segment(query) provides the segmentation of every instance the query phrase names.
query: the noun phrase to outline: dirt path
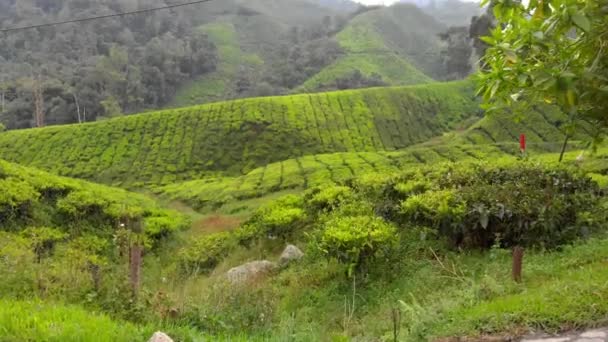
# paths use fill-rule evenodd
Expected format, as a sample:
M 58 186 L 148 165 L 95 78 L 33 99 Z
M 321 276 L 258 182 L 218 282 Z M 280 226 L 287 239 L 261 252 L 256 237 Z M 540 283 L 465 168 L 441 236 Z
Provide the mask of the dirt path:
M 608 328 L 602 328 L 581 332 L 568 334 L 559 336 L 547 337 L 532 337 L 521 340 L 521 342 L 608 342 Z

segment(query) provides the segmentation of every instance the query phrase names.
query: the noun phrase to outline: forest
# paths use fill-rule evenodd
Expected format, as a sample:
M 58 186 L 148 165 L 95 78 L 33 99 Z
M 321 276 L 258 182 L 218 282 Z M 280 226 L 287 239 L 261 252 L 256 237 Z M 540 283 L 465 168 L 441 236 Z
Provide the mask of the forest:
M 155 342 L 244 341 L 301 342 L 608 341 L 608 146 L 605 141 L 608 118 L 608 4 L 603 0 L 510 1 L 402 0 L 390 5 L 365 5 L 348 0 L 212 0 L 197 2 L 158 0 L 0 0 L 0 341 L 144 341 Z

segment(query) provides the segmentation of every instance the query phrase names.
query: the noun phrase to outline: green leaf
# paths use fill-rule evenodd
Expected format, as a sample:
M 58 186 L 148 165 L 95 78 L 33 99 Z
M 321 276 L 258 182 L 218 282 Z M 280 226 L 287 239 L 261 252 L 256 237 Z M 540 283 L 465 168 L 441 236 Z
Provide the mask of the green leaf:
M 489 224 L 489 216 L 487 211 L 484 211 L 480 213 L 480 219 L 479 217 L 480 223 L 480 225 L 484 228 L 482 229 L 487 229 L 487 228 Z
M 496 44 L 496 40 L 494 38 L 487 36 L 483 36 L 479 38 L 479 39 L 488 44 L 492 46 Z
M 513 50 L 507 49 L 509 50 L 505 50 L 505 56 L 507 60 L 508 61 L 513 63 L 517 62 L 517 55 Z
M 544 38 L 545 37 L 543 32 L 542 31 L 538 31 L 533 33 L 533 37 L 539 40 L 543 40 Z
M 589 19 L 588 19 L 586 15 L 580 12 L 578 12 L 574 14 L 571 18 L 574 24 L 584 31 L 586 32 L 590 31 L 591 27 L 591 23 Z

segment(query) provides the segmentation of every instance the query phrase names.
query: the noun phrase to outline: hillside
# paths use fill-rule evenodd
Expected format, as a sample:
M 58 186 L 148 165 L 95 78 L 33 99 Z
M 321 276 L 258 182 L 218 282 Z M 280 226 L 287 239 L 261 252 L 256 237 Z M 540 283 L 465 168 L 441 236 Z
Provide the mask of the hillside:
M 56 227 L 74 237 L 87 233 L 104 238 L 113 238 L 118 220 L 136 217 L 142 217 L 146 226 L 145 232 L 150 239 L 158 239 L 178 230 L 189 227 L 186 218 L 177 212 L 164 209 L 153 200 L 145 196 L 120 189 L 68 178 L 56 176 L 39 170 L 18 165 L 0 160 L 0 186 L 3 194 L 0 198 L 0 231 L 19 231 L 29 227 Z
M 402 170 L 418 167 L 422 165 L 455 161 L 499 159 L 514 156 L 503 151 L 511 147 L 487 145 L 476 146 L 470 145 L 439 145 L 434 147 L 414 147 L 394 152 L 373 152 L 321 154 L 286 160 L 255 169 L 245 175 L 237 177 L 215 177 L 172 184 L 157 188 L 154 191 L 161 196 L 187 203 L 193 207 L 202 210 L 214 210 L 226 205 L 237 209 L 236 202 L 259 198 L 278 193 L 292 192 L 297 193 L 312 187 L 334 184 L 340 184 L 355 177 L 359 177 L 369 174 L 389 174 Z M 260 204 L 253 202 L 254 206 Z M 514 145 L 512 151 L 516 150 Z
M 350 77 L 355 71 L 359 71 L 365 77 L 369 78 L 373 77 L 380 78 L 383 83 L 390 85 L 401 85 L 432 82 L 432 77 L 441 77 L 443 73 L 440 55 L 441 45 L 438 34 L 447 28 L 413 5 L 400 4 L 389 7 L 383 7 L 362 13 L 350 21 L 348 25 L 340 32 L 335 37 L 343 50 L 343 54 L 333 63 L 305 82 L 298 90 L 311 91 L 335 86 L 337 80 Z
M 133 187 L 149 184 L 166 184 L 181 180 L 197 179 L 207 175 L 221 173 L 239 175 L 270 163 L 310 154 L 349 151 L 390 151 L 419 143 L 453 129 L 462 121 L 478 114 L 477 105 L 471 94 L 471 84 L 464 82 L 409 87 L 354 90 L 307 95 L 246 99 L 144 114 L 92 123 L 7 132 L 0 134 L 0 153 L 5 159 L 51 171 L 62 175 L 83 178 L 109 184 Z

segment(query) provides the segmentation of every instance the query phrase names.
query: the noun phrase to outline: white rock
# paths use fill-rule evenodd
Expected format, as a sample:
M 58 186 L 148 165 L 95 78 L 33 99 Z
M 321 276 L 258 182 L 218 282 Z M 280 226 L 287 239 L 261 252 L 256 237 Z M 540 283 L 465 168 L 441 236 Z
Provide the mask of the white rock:
M 299 248 L 294 245 L 288 244 L 282 253 L 280 257 L 279 264 L 284 265 L 291 263 L 291 262 L 300 260 L 304 255 L 304 254 Z
M 157 333 L 156 331 L 148 342 L 174 342 L 169 336 L 162 332 L 158 331 Z
M 264 277 L 271 273 L 273 270 L 277 268 L 277 264 L 266 260 L 260 261 L 253 261 L 233 268 L 229 270 L 226 274 L 228 281 L 234 285 L 248 283 L 261 277 Z

